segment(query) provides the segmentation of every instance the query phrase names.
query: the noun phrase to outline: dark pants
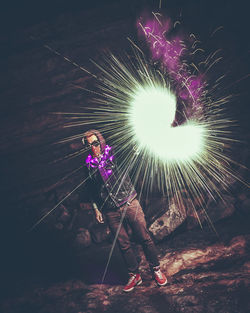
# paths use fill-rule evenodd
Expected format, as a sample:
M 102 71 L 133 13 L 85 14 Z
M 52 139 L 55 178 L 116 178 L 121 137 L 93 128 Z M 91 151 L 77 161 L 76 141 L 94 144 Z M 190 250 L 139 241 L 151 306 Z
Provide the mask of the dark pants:
M 109 226 L 113 234 L 116 235 L 118 229 L 120 224 L 122 213 L 126 209 L 125 221 L 128 222 L 134 234 L 141 244 L 143 248 L 146 257 L 148 261 L 151 268 L 159 265 L 156 248 L 151 238 L 148 230 L 146 224 L 144 213 L 142 209 L 138 200 L 134 199 L 129 205 L 127 204 L 115 210 L 105 212 Z M 128 271 L 133 273 L 137 273 L 139 265 L 136 258 L 131 246 L 130 240 L 124 225 L 121 226 L 117 239 L 120 248 L 125 261 L 127 265 Z

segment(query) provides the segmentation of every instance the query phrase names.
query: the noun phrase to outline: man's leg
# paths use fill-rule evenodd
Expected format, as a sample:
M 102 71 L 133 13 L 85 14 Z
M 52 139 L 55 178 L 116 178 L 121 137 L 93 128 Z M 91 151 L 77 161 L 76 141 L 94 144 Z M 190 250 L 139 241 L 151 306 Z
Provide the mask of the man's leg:
M 127 233 L 122 223 L 117 237 L 118 244 L 122 253 L 122 255 L 124 259 L 127 266 L 130 278 L 129 278 L 128 282 L 123 289 L 123 291 L 128 292 L 133 290 L 136 285 L 139 285 L 143 282 L 139 273 L 139 265 L 137 261 L 136 257 L 132 249 L 128 234 Z M 109 225 L 110 228 L 115 237 L 116 235 L 118 230 L 121 222 L 121 213 L 119 209 L 116 210 L 107 212 L 106 215 Z
M 150 267 L 154 274 L 154 277 L 158 285 L 162 286 L 167 284 L 167 279 L 165 275 L 161 272 L 156 248 L 154 243 L 147 228 L 144 213 L 138 200 L 134 199 L 128 207 L 126 214 L 126 219 L 128 220 L 135 235 L 139 240 L 142 245 L 145 255 L 149 263 Z
M 118 244 L 119 246 L 127 266 L 129 272 L 136 273 L 138 272 L 138 263 L 135 256 L 133 251 L 131 245 L 128 235 L 123 225 L 121 225 L 119 233 L 117 238 Z M 119 227 L 121 220 L 121 213 L 119 209 L 115 210 L 109 211 L 106 214 L 109 226 L 114 236 L 115 236 Z
M 155 245 L 153 241 L 147 228 L 144 213 L 142 209 L 138 200 L 134 199 L 131 204 L 127 207 L 126 219 L 127 219 L 135 235 L 142 245 L 145 255 L 152 269 L 153 266 L 154 267 L 159 266 L 159 262 Z

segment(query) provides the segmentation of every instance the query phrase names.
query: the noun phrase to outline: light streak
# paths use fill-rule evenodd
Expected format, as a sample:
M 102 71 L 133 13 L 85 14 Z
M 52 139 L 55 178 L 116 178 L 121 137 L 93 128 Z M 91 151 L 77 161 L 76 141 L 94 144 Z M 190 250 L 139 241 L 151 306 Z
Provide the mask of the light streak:
M 49 215 L 61 204 L 68 198 L 81 186 L 90 178 L 88 177 L 82 181 L 70 192 L 63 198 L 51 209 L 38 220 L 29 230 L 30 231 L 34 230 L 36 227 L 38 225 Z

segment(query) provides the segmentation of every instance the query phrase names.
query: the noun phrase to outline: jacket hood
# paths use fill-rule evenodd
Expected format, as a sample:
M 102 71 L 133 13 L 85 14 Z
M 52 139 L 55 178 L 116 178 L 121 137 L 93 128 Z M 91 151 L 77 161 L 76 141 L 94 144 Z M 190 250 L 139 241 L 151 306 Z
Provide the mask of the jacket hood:
M 90 130 L 89 130 L 83 134 L 83 136 L 82 141 L 85 146 L 87 143 L 87 142 L 86 138 L 92 135 L 95 135 L 98 139 L 100 143 L 102 154 L 105 149 L 106 143 L 106 142 L 104 138 L 101 133 L 98 130 L 92 129 Z

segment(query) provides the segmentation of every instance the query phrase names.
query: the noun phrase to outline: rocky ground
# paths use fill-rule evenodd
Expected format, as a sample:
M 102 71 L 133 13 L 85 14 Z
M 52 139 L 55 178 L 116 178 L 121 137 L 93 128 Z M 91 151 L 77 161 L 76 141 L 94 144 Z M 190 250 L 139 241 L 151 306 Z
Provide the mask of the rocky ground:
M 101 284 L 101 274 L 97 283 L 85 284 L 81 272 L 64 280 L 60 279 L 48 282 L 27 283 L 22 286 L 20 282 L 14 293 L 5 298 L 1 307 L 1 312 L 10 313 L 52 313 L 123 312 L 142 312 L 146 313 L 187 312 L 246 313 L 250 311 L 250 303 L 249 299 L 250 289 L 250 230 L 249 226 L 250 218 L 249 213 L 237 211 L 230 217 L 215 223 L 218 236 L 207 225 L 203 229 L 197 228 L 184 232 L 180 229 L 170 235 L 168 239 L 158 244 L 159 252 L 162 268 L 169 278 L 169 283 L 164 287 L 158 287 L 152 279 L 149 269 L 141 252 L 141 269 L 143 284 L 127 295 L 121 289 L 127 278 L 118 275 L 116 282 L 108 282 Z M 97 262 L 89 250 L 89 257 L 93 257 L 93 263 Z

